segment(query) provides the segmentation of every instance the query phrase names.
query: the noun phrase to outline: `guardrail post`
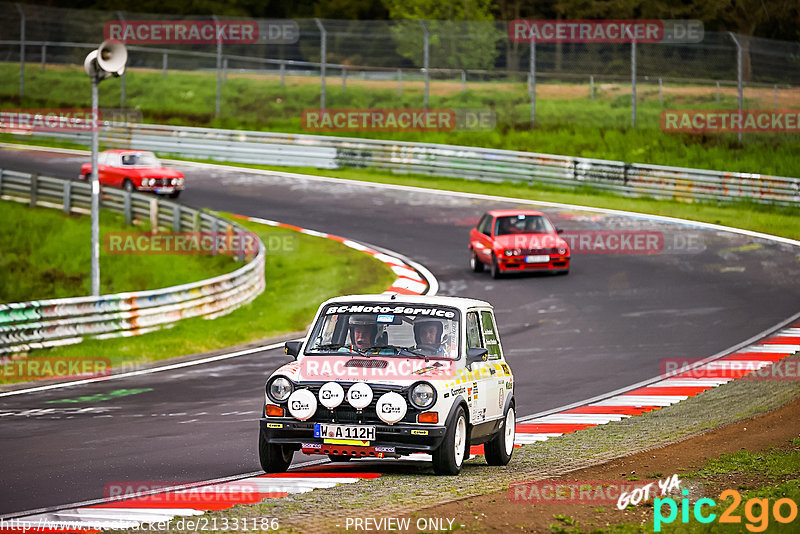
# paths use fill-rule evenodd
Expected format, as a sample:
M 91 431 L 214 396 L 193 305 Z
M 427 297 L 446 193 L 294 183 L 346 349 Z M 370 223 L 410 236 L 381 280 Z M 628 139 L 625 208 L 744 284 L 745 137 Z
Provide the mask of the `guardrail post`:
M 151 233 L 154 234 L 158 233 L 158 198 L 151 198 L 149 205 L 149 213 L 151 229 Z
M 219 232 L 219 226 L 216 218 L 211 218 L 211 233 L 213 240 L 213 255 L 217 255 L 218 251 L 217 244 L 217 239 Z
M 25 35 L 26 23 L 26 19 L 24 11 L 19 3 L 15 4 L 20 16 L 20 67 L 19 90 L 20 100 L 24 96 L 25 62 L 25 45 L 26 39 Z
M 68 180 L 64 182 L 63 195 L 63 210 L 66 214 L 70 214 L 71 210 L 71 191 L 72 181 Z
M 123 209 L 125 224 L 129 226 L 133 224 L 132 209 L 131 203 L 132 195 L 129 191 L 123 191 Z
M 162 78 L 166 78 L 167 76 L 168 64 L 168 54 L 163 52 L 162 57 Z
M 181 232 L 181 208 L 180 204 L 175 203 L 173 206 L 173 232 Z
M 193 212 L 192 219 L 192 231 L 197 232 L 201 231 L 201 225 L 200 212 L 196 210 Z
M 41 46 L 41 70 L 43 73 L 46 69 L 46 49 L 47 43 L 43 43 Z
M 38 183 L 38 174 L 31 174 L 30 198 L 30 207 L 35 207 L 37 203 Z
M 590 75 L 590 101 L 594 102 L 594 76 L 592 75 Z
M 0 197 L 2 197 L 3 181 L 3 169 L 0 169 Z

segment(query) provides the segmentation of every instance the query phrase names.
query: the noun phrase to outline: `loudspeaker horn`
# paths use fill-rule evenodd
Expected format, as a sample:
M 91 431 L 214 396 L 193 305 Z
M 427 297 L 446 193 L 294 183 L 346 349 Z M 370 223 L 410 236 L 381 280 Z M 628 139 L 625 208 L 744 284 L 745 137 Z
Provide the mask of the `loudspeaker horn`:
M 125 45 L 119 42 L 111 41 L 104 41 L 97 50 L 96 61 L 99 68 L 113 75 L 120 76 L 124 73 L 128 54 Z

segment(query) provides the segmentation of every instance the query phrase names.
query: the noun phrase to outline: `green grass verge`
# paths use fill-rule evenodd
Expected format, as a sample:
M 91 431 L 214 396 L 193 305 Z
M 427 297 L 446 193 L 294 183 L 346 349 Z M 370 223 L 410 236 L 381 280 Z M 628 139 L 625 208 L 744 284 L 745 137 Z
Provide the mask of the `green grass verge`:
M 91 291 L 90 275 L 91 261 L 89 217 L 79 215 L 68 215 L 56 209 L 40 207 L 33 208 L 11 201 L 0 201 L 0 227 L 5 229 L 0 236 L 0 302 L 15 302 L 90 295 Z M 100 258 L 101 294 L 162 288 L 207 279 L 237 269 L 237 263 L 229 256 L 125 255 L 110 255 L 103 252 L 103 237 L 107 232 L 118 231 L 130 232 L 137 229 L 125 225 L 123 215 L 103 210 L 100 219 L 101 254 Z
M 287 238 L 296 244 L 296 250 L 283 254 L 269 254 L 266 259 L 266 290 L 250 303 L 212 321 L 195 318 L 180 321 L 170 328 L 140 336 L 102 340 L 88 340 L 79 344 L 33 351 L 29 357 L 108 357 L 115 368 L 151 362 L 178 356 L 211 351 L 305 329 L 322 301 L 341 294 L 382 292 L 394 281 L 395 275 L 384 263 L 335 241 L 306 235 L 292 230 L 267 226 L 237 219 L 238 223 L 257 234 L 266 242 L 271 238 Z M 178 261 L 183 261 L 188 257 L 179 256 Z M 0 380 L 4 384 L 14 380 Z
M 699 86 L 696 91 L 671 94 L 667 87 L 663 104 L 658 103 L 657 93 L 644 85 L 639 94 L 636 129 L 630 126 L 630 90 L 623 84 L 612 84 L 606 89 L 599 89 L 596 98 L 550 98 L 570 89 L 570 84 L 539 83 L 541 95 L 537 100 L 537 125 L 532 129 L 528 121 L 530 106 L 525 83 L 472 82 L 466 92 L 438 91 L 434 80 L 429 107 L 490 109 L 497 113 L 497 126 L 488 131 L 369 133 L 342 133 L 337 135 L 489 147 L 645 163 L 800 177 L 800 134 L 747 134 L 740 143 L 735 134 L 674 134 L 662 132 L 659 123 L 662 109 L 737 109 L 735 97 L 725 94 L 718 106 L 714 94 Z M 164 79 L 159 72 L 128 69 L 125 106 L 142 111 L 144 122 L 302 133 L 301 111 L 319 107 L 319 82 L 305 77 L 290 77 L 283 88 L 275 76 L 231 75 L 222 90 L 222 118 L 214 119 L 216 73 L 173 71 Z M 52 68 L 44 72 L 34 67 L 26 68 L 26 96 L 20 101 L 18 94 L 18 65 L 0 64 L 0 108 L 88 108 L 90 94 L 85 73 L 78 67 Z M 422 108 L 422 84 L 412 82 L 399 97 L 394 86 L 352 79 L 346 90 L 333 82 L 328 85 L 326 100 L 328 108 Z M 112 81 L 100 85 L 100 106 L 119 107 L 121 83 Z M 749 109 L 770 108 L 755 95 L 744 104 Z

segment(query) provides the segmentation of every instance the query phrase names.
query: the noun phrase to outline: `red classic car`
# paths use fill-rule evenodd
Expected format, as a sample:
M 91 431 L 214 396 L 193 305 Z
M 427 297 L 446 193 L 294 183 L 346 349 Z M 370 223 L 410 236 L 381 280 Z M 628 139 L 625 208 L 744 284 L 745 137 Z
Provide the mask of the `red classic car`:
M 532 210 L 493 210 L 484 214 L 475 228 L 471 229 L 469 248 L 471 269 L 475 272 L 483 272 L 485 264 L 489 266 L 493 278 L 497 278 L 507 272 L 547 271 L 567 275 L 570 267 L 570 248 L 566 241 L 558 236 L 559 232 L 544 213 Z
M 152 152 L 137 150 L 115 150 L 102 151 L 98 156 L 98 177 L 100 184 L 123 188 L 130 192 L 134 191 L 151 192 L 158 194 L 167 194 L 172 198 L 177 198 L 184 187 L 184 174 L 179 171 L 164 167 L 159 160 Z M 80 179 L 89 179 L 91 171 L 91 163 L 85 163 L 81 166 Z

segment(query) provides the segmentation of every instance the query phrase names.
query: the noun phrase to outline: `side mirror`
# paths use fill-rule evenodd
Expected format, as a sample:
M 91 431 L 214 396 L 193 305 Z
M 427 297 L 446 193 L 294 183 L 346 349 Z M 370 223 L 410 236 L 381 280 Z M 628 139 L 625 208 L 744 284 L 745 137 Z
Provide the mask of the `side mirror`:
M 487 360 L 488 352 L 487 348 L 478 348 L 474 347 L 468 349 L 467 354 L 467 361 L 466 359 L 467 366 L 471 368 L 472 363 L 484 362 Z
M 562 234 L 564 231 L 564 229 L 557 227 L 556 228 L 556 233 L 558 234 Z
M 295 359 L 297 359 L 302 343 L 301 341 L 290 341 L 285 343 L 285 354 L 292 356 Z

